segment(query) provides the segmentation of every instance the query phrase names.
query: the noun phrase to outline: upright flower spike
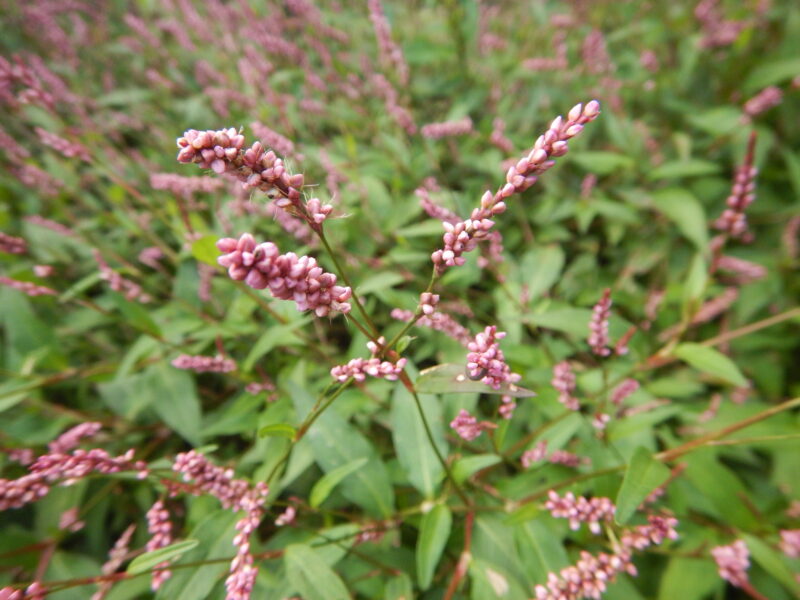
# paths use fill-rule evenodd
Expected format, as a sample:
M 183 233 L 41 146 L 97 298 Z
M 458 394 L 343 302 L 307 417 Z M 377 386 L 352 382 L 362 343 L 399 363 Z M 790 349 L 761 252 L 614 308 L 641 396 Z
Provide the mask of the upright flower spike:
M 463 254 L 474 249 L 479 242 L 489 238 L 494 222 L 492 218 L 506 211 L 506 200 L 513 195 L 523 192 L 534 184 L 540 175 L 555 164 L 552 159 L 565 155 L 568 151 L 568 141 L 581 132 L 585 124 L 595 119 L 600 114 L 600 104 L 594 100 L 585 105 L 579 104 L 570 110 L 566 120 L 559 116 L 551 124 L 548 130 L 538 138 L 528 155 L 521 158 L 506 174 L 506 183 L 493 194 L 489 191 L 485 192 L 478 208 L 474 209 L 469 219 L 455 223 L 443 222 L 445 233 L 443 237 L 443 247 L 433 253 L 431 257 L 437 271 L 441 274 L 447 267 L 465 264 Z
M 183 163 L 196 163 L 202 168 L 208 168 L 219 174 L 229 173 L 240 181 L 245 189 L 257 188 L 271 196 L 277 196 L 275 204 L 290 213 L 305 220 L 315 231 L 321 231 L 321 224 L 332 211 L 332 206 L 313 198 L 305 203 L 302 198 L 302 192 L 304 185 L 304 176 L 300 174 L 289 175 L 282 160 L 271 150 L 266 150 L 260 141 L 245 149 L 245 138 L 233 128 L 214 131 L 187 130 L 177 141 L 179 149 L 177 160 Z
M 313 310 L 317 316 L 325 316 L 334 311 L 345 313 L 349 312 L 351 307 L 348 301 L 352 294 L 351 288 L 336 285 L 337 278 L 334 274 L 323 271 L 314 258 L 306 256 L 299 257 L 294 253 L 279 254 L 277 246 L 269 241 L 257 245 L 251 234 L 245 233 L 239 239 L 227 238 L 220 239 L 217 243 L 217 248 L 224 254 L 217 259 L 220 265 L 227 268 L 230 277 L 235 280 L 244 282 L 255 289 L 268 289 L 275 298 L 295 301 L 298 311 Z
M 756 134 L 754 130 L 749 137 L 747 149 L 743 163 L 736 172 L 731 192 L 726 201 L 727 207 L 716 221 L 714 225 L 716 229 L 724 232 L 734 238 L 741 238 L 747 231 L 747 221 L 745 213 L 746 208 L 755 200 L 755 180 L 758 170 L 753 166 L 756 140 Z
M 606 288 L 599 302 L 594 306 L 592 317 L 589 324 L 590 334 L 587 340 L 594 354 L 605 357 L 609 355 L 612 351 L 608 348 L 609 342 L 609 334 L 608 330 L 609 326 L 610 310 L 612 303 L 610 296 L 610 289 Z

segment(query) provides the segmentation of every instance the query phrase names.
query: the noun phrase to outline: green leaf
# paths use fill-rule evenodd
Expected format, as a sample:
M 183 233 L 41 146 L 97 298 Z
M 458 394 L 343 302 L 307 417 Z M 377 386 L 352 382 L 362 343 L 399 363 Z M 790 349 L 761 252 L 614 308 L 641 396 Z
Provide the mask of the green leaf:
M 284 423 L 276 423 L 267 425 L 259 429 L 258 434 L 259 437 L 284 437 L 292 440 L 296 434 L 296 429 L 291 425 Z
M 737 387 L 743 387 L 747 386 L 747 381 L 733 361 L 729 358 L 713 348 L 694 343 L 685 343 L 679 345 L 674 351 L 674 355 L 693 367 L 718 378 Z
M 246 372 L 251 371 L 256 362 L 276 347 L 281 346 L 296 345 L 301 343 L 301 338 L 292 334 L 295 330 L 313 320 L 313 315 L 305 315 L 300 318 L 289 323 L 273 326 L 268 328 L 252 347 L 242 364 L 242 370 Z
M 506 395 L 523 398 L 536 396 L 535 392 L 512 384 L 504 384 L 497 390 L 479 381 L 470 380 L 467 376 L 464 365 L 448 364 L 441 364 L 421 371 L 415 383 L 416 390 L 421 393 L 437 394 L 452 393 L 481 393 L 497 395 Z
M 151 406 L 163 421 L 184 438 L 196 447 L 201 443 L 200 431 L 202 424 L 201 408 L 193 377 L 189 373 L 177 369 L 166 363 L 161 363 L 150 368 L 148 375 L 148 383 L 152 394 L 156 399 Z
M 683 188 L 667 188 L 657 191 L 653 196 L 653 202 L 657 209 L 673 221 L 684 236 L 695 245 L 698 250 L 704 254 L 708 252 L 708 237 L 705 213 L 702 206 L 692 194 Z
M 397 576 L 390 579 L 386 586 L 384 594 L 384 600 L 414 600 L 413 587 L 411 579 L 407 574 L 402 573 Z
M 452 469 L 453 475 L 458 483 L 462 483 L 475 473 L 483 469 L 498 463 L 502 460 L 500 456 L 492 454 L 484 454 L 482 455 L 469 456 L 456 461 Z
M 221 509 L 212 512 L 198 523 L 191 531 L 190 537 L 199 541 L 199 545 L 190 551 L 183 557 L 182 562 L 190 563 L 199 561 L 230 558 L 232 540 L 236 533 L 235 526 L 237 516 L 228 510 Z M 227 562 L 201 565 L 196 567 L 173 570 L 173 576 L 159 590 L 155 597 L 161 600 L 195 600 L 207 598 L 213 587 L 228 570 Z
M 530 520 L 515 528 L 515 537 L 518 545 L 520 556 L 528 573 L 530 573 L 532 579 L 541 583 L 545 583 L 549 572 L 557 573 L 571 563 L 559 536 L 540 520 Z
M 422 517 L 416 551 L 417 582 L 422 590 L 426 590 L 430 585 L 450 533 L 452 524 L 452 515 L 448 507 L 443 504 L 438 504 Z
M 306 434 L 304 439 L 308 439 L 311 445 L 315 461 L 326 473 L 362 457 L 366 457 L 368 462 L 340 485 L 342 494 L 351 501 L 359 505 L 374 517 L 387 518 L 394 513 L 394 495 L 387 470 L 374 447 L 361 433 L 333 409 L 323 412 Z M 291 396 L 298 414 L 308 414 L 315 401 L 306 390 L 302 382 L 293 379 L 287 387 Z M 292 377 L 300 377 L 299 367 Z
M 365 280 L 362 284 L 358 286 L 356 292 L 360 295 L 366 295 L 370 293 L 390 288 L 404 281 L 403 276 L 396 272 L 381 272 Z
M 121 294 L 116 292 L 110 292 L 109 296 L 124 318 L 126 323 L 139 330 L 150 334 L 156 337 L 161 337 L 162 333 L 160 329 L 151 316 L 149 311 L 141 304 L 127 299 Z
M 658 600 L 701 600 L 708 597 L 713 590 L 719 586 L 720 580 L 716 567 L 712 560 L 707 560 L 679 557 L 674 557 L 670 561 L 661 579 L 658 596 Z
M 715 137 L 726 136 L 731 134 L 741 127 L 742 112 L 740 108 L 733 106 L 719 106 L 697 113 L 688 115 L 687 120 L 695 127 Z
M 588 324 L 592 315 L 592 311 L 588 309 L 570 307 L 553 310 L 528 316 L 527 320 L 532 324 L 545 329 L 550 329 L 567 333 L 580 338 L 586 338 L 589 334 Z
M 667 162 L 650 171 L 648 178 L 653 181 L 663 179 L 673 179 L 702 176 L 716 174 L 719 170 L 719 166 L 715 163 L 708 161 L 697 159 L 684 160 Z
M 536 249 L 524 256 L 521 267 L 523 282 L 527 284 L 528 294 L 531 301 L 536 299 L 551 288 L 559 279 L 565 263 L 565 255 L 560 246 L 554 245 Z
M 342 580 L 319 556 L 312 548 L 302 544 L 291 544 L 286 549 L 284 556 L 284 562 L 289 580 L 305 600 L 342 600 L 351 598 Z
M 221 253 L 216 246 L 219 236 L 213 234 L 209 234 L 203 236 L 192 243 L 191 249 L 191 253 L 194 258 L 201 262 L 215 267 L 219 267 L 217 260 Z
M 785 557 L 760 539 L 747 533 L 743 533 L 742 537 L 754 559 L 761 567 L 795 594 L 800 594 L 800 583 L 798 583 Z
M 701 253 L 696 253 L 689 267 L 689 270 L 683 284 L 683 303 L 685 315 L 692 309 L 693 309 L 705 291 L 708 277 L 708 269 L 705 259 Z
M 316 482 L 311 491 L 309 499 L 309 503 L 312 508 L 316 508 L 321 505 L 337 485 L 348 476 L 365 465 L 368 461 L 366 457 L 362 457 L 334 469 L 326 474 Z
M 665 465 L 653 458 L 652 454 L 645 447 L 637 447 L 627 467 L 622 484 L 616 498 L 616 507 L 615 519 L 618 524 L 625 524 L 649 494 L 670 477 L 670 470 Z
M 148 571 L 163 562 L 169 561 L 185 553 L 198 545 L 199 541 L 195 539 L 190 539 L 171 544 L 165 547 L 140 555 L 133 559 L 127 568 L 126 572 L 130 574 L 138 574 Z
M 410 392 L 403 386 L 396 386 L 392 398 L 391 423 L 393 440 L 398 460 L 411 484 L 428 499 L 433 497 L 444 474 L 443 469 L 428 438 L 414 399 Z M 441 407 L 436 396 L 418 393 L 424 414 L 440 453 L 447 456 L 447 446 L 444 435 L 444 426 Z
M 749 93 L 757 92 L 764 88 L 794 78 L 800 71 L 800 58 L 789 58 L 780 60 L 771 60 L 765 61 L 755 68 L 746 80 L 744 84 L 744 89 Z
M 615 172 L 632 168 L 635 164 L 634 159 L 626 155 L 604 151 L 581 151 L 570 156 L 572 161 L 576 163 L 588 172 L 600 175 L 608 175 Z

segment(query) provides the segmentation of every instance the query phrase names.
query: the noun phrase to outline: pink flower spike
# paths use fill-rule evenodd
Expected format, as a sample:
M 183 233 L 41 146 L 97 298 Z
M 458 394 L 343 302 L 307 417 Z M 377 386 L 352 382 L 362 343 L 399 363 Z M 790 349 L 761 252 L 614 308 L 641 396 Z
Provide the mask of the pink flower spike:
M 720 577 L 726 580 L 736 587 L 741 587 L 749 583 L 749 579 L 747 573 L 750 565 L 749 558 L 749 550 L 743 540 L 738 540 L 727 546 L 719 546 L 712 549 L 711 553 L 718 567 Z
M 474 339 L 466 346 L 470 351 L 467 356 L 467 369 L 471 378 L 482 382 L 497 390 L 504 384 L 515 384 L 521 379 L 521 375 L 512 373 L 509 366 L 505 363 L 505 357 L 497 342 L 505 336 L 505 332 L 498 332 L 496 326 L 487 326 L 483 332 L 477 334 Z
M 551 383 L 555 389 L 559 392 L 558 401 L 570 410 L 577 411 L 581 409 L 577 399 L 573 395 L 576 383 L 574 374 L 568 361 L 562 361 L 554 366 L 553 371 L 553 377 Z
M 610 309 L 612 302 L 610 296 L 610 289 L 606 288 L 599 302 L 595 305 L 589 326 L 590 334 L 587 340 L 594 354 L 605 357 L 609 355 L 611 351 L 608 347 L 609 341 L 608 326 L 609 328 Z
M 461 438 L 467 441 L 472 441 L 480 435 L 483 431 L 496 428 L 494 424 L 486 421 L 478 422 L 477 419 L 464 409 L 461 409 L 458 415 L 451 421 L 450 426 Z

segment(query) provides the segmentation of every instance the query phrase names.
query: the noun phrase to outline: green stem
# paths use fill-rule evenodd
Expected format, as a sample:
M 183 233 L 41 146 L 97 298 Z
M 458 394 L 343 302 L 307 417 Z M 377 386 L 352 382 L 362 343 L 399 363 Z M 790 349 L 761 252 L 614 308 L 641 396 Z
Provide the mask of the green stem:
M 378 335 L 378 331 L 375 325 L 365 310 L 356 292 L 356 290 L 331 247 L 321 227 L 317 233 L 323 245 L 334 264 L 337 271 L 346 285 L 351 289 L 352 298 L 358 311 L 372 332 L 369 336 L 373 341 L 377 341 Z
M 449 466 L 437 446 L 417 392 L 412 385 L 406 385 L 406 387 L 411 393 L 414 399 L 416 406 L 424 427 L 428 440 L 445 472 L 448 478 L 452 484 L 457 494 L 466 505 L 471 506 L 472 502 L 455 479 Z
M 383 352 L 389 351 L 410 329 L 424 314 L 422 311 L 421 306 L 418 305 L 415 311 L 413 318 L 408 322 L 404 326 L 383 348 Z M 430 293 L 432 290 L 439 277 L 434 266 L 427 288 L 424 293 Z

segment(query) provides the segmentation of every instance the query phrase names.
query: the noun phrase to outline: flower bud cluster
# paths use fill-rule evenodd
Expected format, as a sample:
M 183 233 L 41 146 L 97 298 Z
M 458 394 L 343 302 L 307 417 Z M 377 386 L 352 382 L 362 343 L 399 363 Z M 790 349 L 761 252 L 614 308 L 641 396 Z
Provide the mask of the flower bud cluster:
M 746 115 L 753 117 L 758 115 L 780 104 L 783 98 L 783 93 L 781 89 L 775 86 L 770 86 L 760 91 L 756 96 L 750 99 L 744 104 L 743 109 Z
M 148 531 L 151 536 L 144 549 L 149 552 L 168 546 L 173 542 L 172 531 L 172 524 L 170 520 L 170 515 L 162 500 L 157 500 L 148 511 L 146 515 L 148 526 Z M 164 568 L 170 563 L 167 561 L 158 564 L 159 569 L 152 572 L 151 581 L 151 589 L 156 592 L 171 576 L 173 572 Z
M 224 255 L 218 258 L 219 264 L 227 268 L 231 279 L 245 282 L 248 286 L 258 289 L 268 288 L 273 297 L 285 300 L 294 300 L 299 311 L 313 310 L 317 316 L 326 316 L 332 311 L 349 312 L 351 307 L 348 301 L 352 294 L 351 288 L 336 285 L 337 277 L 333 274 L 324 272 L 313 257 L 305 256 L 299 257 L 294 253 L 279 254 L 277 246 L 269 241 L 257 245 L 252 235 L 246 232 L 238 240 L 231 238 L 220 239 L 217 243 L 217 247 Z
M 553 372 L 553 378 L 551 381 L 552 386 L 559 392 L 558 401 L 567 408 L 574 411 L 580 410 L 580 406 L 578 400 L 573 395 L 576 385 L 576 381 L 575 376 L 568 361 L 563 361 L 554 365 Z
M 615 512 L 615 506 L 609 498 L 601 497 L 588 499 L 582 496 L 577 497 L 570 491 L 562 498 L 554 490 L 550 490 L 545 507 L 554 518 L 568 518 L 571 530 L 577 530 L 581 523 L 587 523 L 590 530 L 596 535 L 601 533 L 601 522 L 611 522 Z
M 476 417 L 472 416 L 467 410 L 461 409 L 458 415 L 451 421 L 450 426 L 461 438 L 467 441 L 472 441 L 480 435 L 485 430 L 489 430 L 498 427 L 491 422 L 485 421 L 478 422 Z
M 610 310 L 612 303 L 610 296 L 610 289 L 606 288 L 599 302 L 594 306 L 591 320 L 589 326 L 590 334 L 587 340 L 594 354 L 601 356 L 608 356 L 612 351 L 608 348 L 609 340 L 609 334 L 608 330 L 609 326 Z
M 218 355 L 211 357 L 207 356 L 182 354 L 174 359 L 171 364 L 175 367 L 180 369 L 191 370 L 197 372 L 207 372 L 228 373 L 236 370 L 237 366 L 234 360 Z
M 71 454 L 53 453 L 40 456 L 28 467 L 29 473 L 17 479 L 10 480 L 0 478 L 0 512 L 9 508 L 18 508 L 42 498 L 49 492 L 51 484 L 57 481 L 62 485 L 68 486 L 94 472 L 104 474 L 135 470 L 140 478 L 144 478 L 148 472 L 147 465 L 140 461 L 133 461 L 133 449 L 118 457 L 112 457 L 105 450 L 93 449 L 88 451 L 76 450 Z
M 473 341 L 469 342 L 467 347 L 470 351 L 467 356 L 467 368 L 471 379 L 478 379 L 496 390 L 506 383 L 513 384 L 521 380 L 521 375 L 510 372 L 510 367 L 506 364 L 504 355 L 497 341 L 506 336 L 505 332 L 498 332 L 496 326 L 487 326 L 484 331 L 477 334 Z
M 381 6 L 380 0 L 368 0 L 367 4 L 378 44 L 380 54 L 382 61 L 392 66 L 395 70 L 397 74 L 399 82 L 403 85 L 407 85 L 409 78 L 409 69 L 400 47 L 391 37 L 391 28 L 388 20 L 385 15 Z
M 780 532 L 781 540 L 779 546 L 782 552 L 790 558 L 800 558 L 800 529 L 796 529 L 794 530 L 781 530 Z
M 213 465 L 201 454 L 193 450 L 177 455 L 172 469 L 181 475 L 185 481 L 194 483 L 197 491 L 210 494 L 219 499 L 223 507 L 237 512 L 244 511 L 245 515 L 234 525 L 238 533 L 232 542 L 238 550 L 231 564 L 229 574 L 225 584 L 227 592 L 226 600 L 244 600 L 250 597 L 258 570 L 254 565 L 253 557 L 250 551 L 250 536 L 257 528 L 264 514 L 264 506 L 269 490 L 265 482 L 259 482 L 252 486 L 243 479 L 233 479 L 233 471 Z
M 731 192 L 726 201 L 727 207 L 716 221 L 714 225 L 716 229 L 725 232 L 732 237 L 737 238 L 742 237 L 747 231 L 747 220 L 744 211 L 755 199 L 755 179 L 758 172 L 757 168 L 753 166 L 755 146 L 755 132 L 750 137 L 744 161 L 741 167 L 737 170 Z
M 591 101 L 584 106 L 580 103 L 571 109 L 566 120 L 561 117 L 556 118 L 545 133 L 538 138 L 529 154 L 510 167 L 506 175 L 506 183 L 493 195 L 488 190 L 481 199 L 480 206 L 474 209 L 469 219 L 455 223 L 444 222 L 445 233 L 443 237 L 444 246 L 432 254 L 431 259 L 440 273 L 448 267 L 464 264 L 463 254 L 475 248 L 480 241 L 488 238 L 494 223 L 492 218 L 506 211 L 505 201 L 512 195 L 523 192 L 534 184 L 540 175 L 555 164 L 552 159 L 564 155 L 568 152 L 568 141 L 581 132 L 585 124 L 593 120 L 599 115 L 600 107 L 598 101 Z
M 150 302 L 151 298 L 147 293 L 143 292 L 142 287 L 138 284 L 125 278 L 111 268 L 97 249 L 93 249 L 93 255 L 100 269 L 100 277 L 109 283 L 109 287 L 113 290 L 121 293 L 129 300 L 136 300 L 142 303 L 146 303 Z
M 406 358 L 400 358 L 394 363 L 380 359 L 378 355 L 386 342 L 385 337 L 380 337 L 377 344 L 371 341 L 366 344 L 372 355 L 369 359 L 357 358 L 352 359 L 346 364 L 333 367 L 330 372 L 332 377 L 341 382 L 346 382 L 350 377 L 360 382 L 365 380 L 367 376 L 386 379 L 390 381 L 397 380 L 407 362 Z
M 616 406 L 621 406 L 625 399 L 639 389 L 640 385 L 638 381 L 631 378 L 627 378 L 614 389 L 611 394 L 611 402 Z
M 711 553 L 717 565 L 720 577 L 737 587 L 741 587 L 749 583 L 749 579 L 747 573 L 750 565 L 749 558 L 749 550 L 743 540 L 738 540 L 729 545 L 718 546 L 712 549 Z
M 28 296 L 33 297 L 44 295 L 57 295 L 56 291 L 50 288 L 32 283 L 9 278 L 4 276 L 0 276 L 0 285 L 4 285 L 20 291 Z
M 102 424 L 98 422 L 85 422 L 74 427 L 65 432 L 53 441 L 49 443 L 48 448 L 51 453 L 65 453 L 76 447 L 82 439 L 94 436 L 102 428 Z
M 150 175 L 150 184 L 153 189 L 169 191 L 178 196 L 187 198 L 196 193 L 207 193 L 216 191 L 222 188 L 223 182 L 210 176 L 187 177 L 169 173 L 155 173 Z
M 12 254 L 24 254 L 27 250 L 27 243 L 24 238 L 16 237 L 0 232 L 0 252 Z
M 86 147 L 78 143 L 67 140 L 51 132 L 45 130 L 37 126 L 34 131 L 41 142 L 55 150 L 67 158 L 78 158 L 86 162 L 91 162 L 91 155 Z
M 265 149 L 261 142 L 255 142 L 250 148 L 244 149 L 245 137 L 232 128 L 215 131 L 211 130 L 202 131 L 188 130 L 177 142 L 179 149 L 177 160 L 183 163 L 196 163 L 202 168 L 208 168 L 219 174 L 228 173 L 240 180 L 245 189 L 257 188 L 271 196 L 277 195 L 275 202 L 277 206 L 307 221 L 313 229 L 319 230 L 322 223 L 332 210 L 331 205 L 321 203 L 318 199 L 313 203 L 303 203 L 301 191 L 304 185 L 304 176 L 300 174 L 291 175 L 287 172 L 282 159 L 277 157 L 274 151 Z
M 446 137 L 452 137 L 466 135 L 473 131 L 473 122 L 468 116 L 458 120 L 425 124 L 421 129 L 421 133 L 423 137 L 434 140 Z
M 585 551 L 581 551 L 579 561 L 574 565 L 564 568 L 557 574 L 549 572 L 546 585 L 536 585 L 534 589 L 534 600 L 578 600 L 582 598 L 590 598 L 599 599 L 618 574 L 625 572 L 631 575 L 636 575 L 637 571 L 631 560 L 633 550 L 643 550 L 652 545 L 659 545 L 666 539 L 677 539 L 677 533 L 674 529 L 678 522 L 673 518 L 650 515 L 647 525 L 638 526 L 624 532 L 620 538 L 619 548 L 615 554 L 601 553 L 595 556 Z

